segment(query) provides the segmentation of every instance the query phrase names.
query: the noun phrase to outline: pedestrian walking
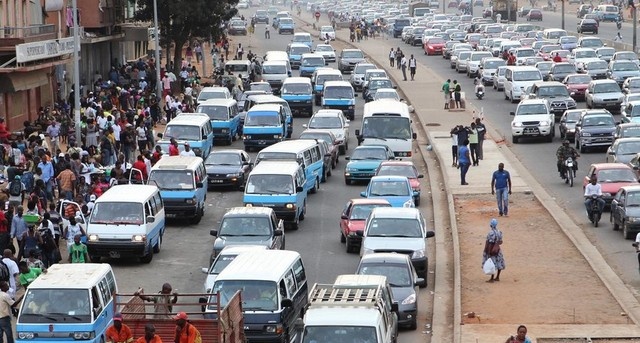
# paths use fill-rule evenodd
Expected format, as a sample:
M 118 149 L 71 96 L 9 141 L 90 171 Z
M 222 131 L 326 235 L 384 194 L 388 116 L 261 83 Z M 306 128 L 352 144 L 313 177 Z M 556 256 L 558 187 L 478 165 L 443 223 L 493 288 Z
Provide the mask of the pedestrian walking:
M 498 163 L 498 170 L 494 171 L 493 176 L 492 174 L 491 189 L 492 195 L 496 195 L 497 204 L 500 216 L 508 216 L 508 210 L 509 196 L 512 192 L 512 184 L 509 171 L 504 170 L 504 163 Z
M 389 57 L 390 67 L 394 67 L 395 57 L 395 52 L 393 48 L 391 48 L 389 53 Z
M 457 167 L 458 163 L 458 134 L 457 129 L 458 131 L 458 126 L 455 127 L 450 130 L 450 136 L 452 139 L 452 145 L 451 149 L 452 153 L 452 167 Z
M 270 39 L 270 32 L 268 23 L 265 27 L 265 39 Z
M 622 42 L 623 39 L 621 35 L 620 31 L 618 31 L 614 39 L 614 42 Z
M 3 338 L 5 335 L 7 339 L 7 343 L 14 343 L 13 332 L 11 320 L 15 305 L 16 304 L 12 298 L 8 293 L 10 287 L 7 281 L 0 281 L 0 341 L 4 342 Z
M 449 104 L 451 99 L 450 84 L 451 80 L 449 79 L 447 79 L 443 85 L 441 90 L 444 94 L 444 101 L 445 99 L 444 109 L 449 109 Z
M 478 158 L 479 160 L 483 160 L 483 142 L 485 139 L 486 131 L 486 127 L 482 122 L 481 118 L 476 118 L 475 120 L 476 128 L 478 135 L 478 145 L 477 150 Z
M 69 250 L 68 263 L 90 263 L 90 259 L 88 253 L 87 246 L 81 242 L 82 234 L 76 234 L 73 239 L 74 243 L 70 246 Z
M 458 167 L 460 170 L 461 181 L 461 185 L 469 185 L 466 181 L 466 175 L 471 164 L 470 153 L 468 145 L 469 145 L 469 140 L 465 139 L 462 145 L 459 145 L 458 152 Z
M 397 69 L 401 69 L 401 61 L 404 54 L 403 53 L 398 46 L 395 54 L 396 62 L 396 67 Z
M 476 126 L 475 127 L 475 122 L 472 122 L 470 128 L 471 126 L 471 131 L 469 135 L 470 149 L 470 153 L 472 160 L 472 165 L 474 166 L 478 166 L 477 150 L 478 142 L 478 136 Z
M 403 56 L 401 60 L 401 68 L 403 76 L 403 80 L 406 81 L 407 81 L 406 71 L 407 67 L 407 58 Z
M 239 43 L 237 50 L 237 58 L 238 60 L 242 60 L 243 54 L 244 54 L 244 50 L 241 43 Z
M 417 62 L 412 53 L 408 62 L 409 68 L 410 68 L 410 72 L 411 80 L 414 81 L 415 74 L 416 72 Z
M 456 108 L 461 108 L 461 87 L 457 80 L 454 80 L 453 82 L 454 90 L 453 88 L 455 104 Z
M 497 229 L 498 222 L 495 218 L 490 220 L 490 230 L 486 237 L 484 250 L 483 253 L 482 267 L 489 258 L 491 258 L 495 266 L 497 271 L 497 275 L 492 274 L 490 279 L 486 281 L 489 282 L 500 281 L 500 277 L 501 271 L 505 269 L 506 264 L 504 258 L 501 248 L 502 243 L 503 245 L 503 235 L 501 231 Z

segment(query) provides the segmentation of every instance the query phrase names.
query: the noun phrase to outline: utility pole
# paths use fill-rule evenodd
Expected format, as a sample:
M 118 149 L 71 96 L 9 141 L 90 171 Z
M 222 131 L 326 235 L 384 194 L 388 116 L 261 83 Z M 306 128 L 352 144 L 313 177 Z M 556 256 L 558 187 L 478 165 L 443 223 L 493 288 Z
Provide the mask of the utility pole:
M 565 27 L 565 1 L 563 0 L 561 0 L 561 12 L 562 10 L 561 19 L 561 27 L 564 31 Z
M 637 50 L 637 22 L 638 24 L 637 15 L 637 11 L 635 7 L 635 6 L 631 9 L 633 9 L 633 51 L 636 52 Z
M 161 68 L 160 51 L 161 47 L 159 41 L 159 35 L 160 33 L 158 21 L 158 9 L 157 0 L 153 0 L 154 10 L 154 19 L 155 31 L 154 38 L 155 46 L 154 53 L 155 51 L 156 71 L 156 93 L 157 103 L 161 108 L 161 102 L 163 98 L 162 93 L 162 84 L 160 68 Z
M 81 91 L 80 86 L 80 80 L 79 55 L 80 45 L 79 32 L 80 28 L 78 20 L 78 15 L 77 0 L 72 0 L 72 6 L 74 27 L 73 34 L 74 41 L 73 60 L 73 70 L 74 92 L 74 111 L 75 133 L 77 146 L 81 146 L 81 130 L 80 121 L 81 123 L 80 95 Z

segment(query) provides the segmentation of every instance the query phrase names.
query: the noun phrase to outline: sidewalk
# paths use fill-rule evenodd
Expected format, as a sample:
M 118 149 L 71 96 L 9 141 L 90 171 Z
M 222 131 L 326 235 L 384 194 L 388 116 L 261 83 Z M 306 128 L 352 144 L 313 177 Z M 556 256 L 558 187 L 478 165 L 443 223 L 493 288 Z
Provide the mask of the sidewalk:
M 416 81 L 402 81 L 402 74 L 399 69 L 389 68 L 388 51 L 392 48 L 396 48 L 399 42 L 391 39 L 377 38 L 362 41 L 351 45 L 363 50 L 370 60 L 385 68 L 393 81 L 416 110 L 414 124 L 422 126 L 427 133 L 428 141 L 440 162 L 440 166 L 445 182 L 444 190 L 448 195 L 451 220 L 452 237 L 454 244 L 454 309 L 453 327 L 436 327 L 436 322 L 448 322 L 436 316 L 450 313 L 448 308 L 438 308 L 438 303 L 434 303 L 433 332 L 453 329 L 454 342 L 496 342 L 504 340 L 504 332 L 513 332 L 520 323 L 459 325 L 461 321 L 460 276 L 460 260 L 455 209 L 453 203 L 453 194 L 488 194 L 490 190 L 490 176 L 500 162 L 505 163 L 505 168 L 511 172 L 514 193 L 533 193 L 537 199 L 547 210 L 564 233 L 575 246 L 622 308 L 632 324 L 590 325 L 529 325 L 530 332 L 534 332 L 539 342 L 552 342 L 546 338 L 575 338 L 585 342 L 587 337 L 599 338 L 608 337 L 616 337 L 633 338 L 640 337 L 640 328 L 632 323 L 640 323 L 640 307 L 636 298 L 606 262 L 582 231 L 564 212 L 553 199 L 517 159 L 505 144 L 504 140 L 495 133 L 490 122 L 486 122 L 488 136 L 484 144 L 484 158 L 477 167 L 471 167 L 468 176 L 469 186 L 460 186 L 459 171 L 451 166 L 451 139 L 448 131 L 455 125 L 472 123 L 472 109 L 462 112 L 449 112 L 442 109 L 440 88 L 443 81 L 431 70 L 419 62 L 416 74 Z M 349 33 L 347 29 L 337 30 L 337 38 L 345 42 L 349 42 Z M 311 23 L 299 29 L 311 31 Z M 441 58 L 439 55 L 429 58 Z

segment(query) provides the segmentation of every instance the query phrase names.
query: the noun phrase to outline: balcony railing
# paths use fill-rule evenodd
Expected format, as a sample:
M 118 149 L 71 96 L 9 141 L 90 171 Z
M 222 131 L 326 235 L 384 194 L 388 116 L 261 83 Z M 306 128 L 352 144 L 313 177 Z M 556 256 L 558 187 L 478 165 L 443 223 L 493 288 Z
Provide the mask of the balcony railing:
M 47 36 L 42 38 L 48 39 L 52 34 L 55 35 L 55 25 L 51 24 L 44 25 L 36 25 L 24 27 L 0 27 L 0 39 L 7 39 L 11 38 L 18 39 L 22 39 L 26 41 L 33 41 L 38 40 L 39 36 Z

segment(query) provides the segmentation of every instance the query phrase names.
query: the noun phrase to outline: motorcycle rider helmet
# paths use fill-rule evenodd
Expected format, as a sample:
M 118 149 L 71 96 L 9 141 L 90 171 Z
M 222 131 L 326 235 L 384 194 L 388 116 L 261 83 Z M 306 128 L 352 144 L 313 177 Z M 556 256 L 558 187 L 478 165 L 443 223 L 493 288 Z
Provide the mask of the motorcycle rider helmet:
M 569 140 L 564 140 L 562 144 L 565 146 L 568 146 L 570 144 Z

